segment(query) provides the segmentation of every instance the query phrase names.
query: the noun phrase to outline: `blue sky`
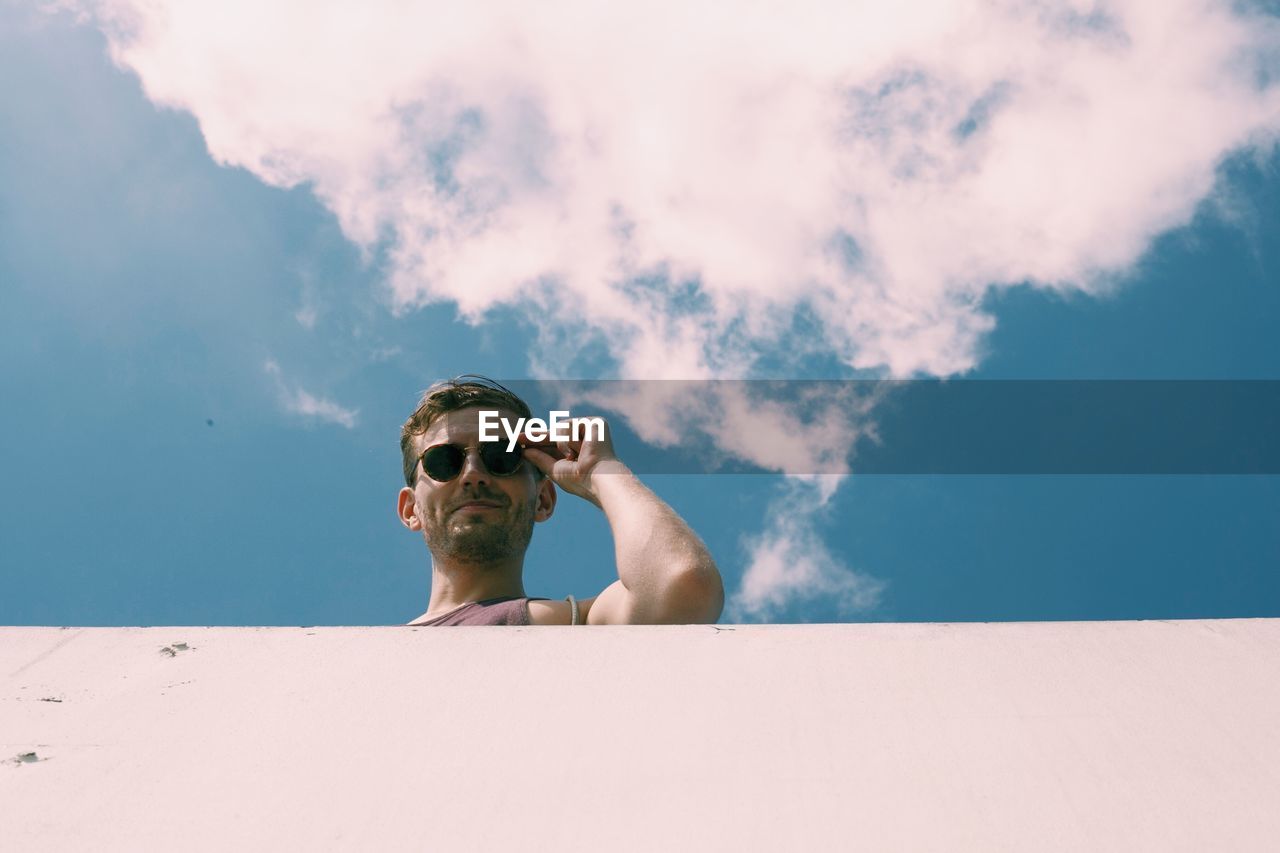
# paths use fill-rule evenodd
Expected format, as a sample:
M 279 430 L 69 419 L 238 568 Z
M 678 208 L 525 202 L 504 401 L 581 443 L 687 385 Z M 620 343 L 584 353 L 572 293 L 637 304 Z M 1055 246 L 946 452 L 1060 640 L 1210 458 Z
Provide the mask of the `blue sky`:
M 216 163 L 198 119 L 188 110 L 156 107 L 133 74 L 110 62 L 106 38 L 93 26 L 6 9 L 0 18 L 0 227 L 0 427 L 6 483 L 0 498 L 0 624 L 103 625 L 204 624 L 396 624 L 425 610 L 430 566 L 422 542 L 397 524 L 393 505 L 399 485 L 398 429 L 423 386 L 462 371 L 516 379 L 552 362 L 567 375 L 604 375 L 645 350 L 609 351 L 607 328 L 578 352 L 556 349 L 559 330 L 539 326 L 528 305 L 495 297 L 466 322 L 448 297 L 427 305 L 401 285 L 406 269 L 386 234 L 362 245 L 335 205 L 316 195 L 324 180 L 282 189 L 248 168 Z M 853 609 L 837 595 L 780 596 L 753 617 L 776 621 L 1134 619 L 1280 615 L 1280 482 L 1270 476 L 1046 476 L 854 477 L 823 503 L 780 504 L 778 476 L 687 475 L 645 478 L 706 539 L 732 589 L 739 588 L 764 531 L 775 530 L 779 512 L 806 511 L 805 534 L 830 571 L 873 580 L 880 591 L 871 605 Z M 1213 189 L 1187 222 L 1156 230 L 1133 260 L 1110 268 L 1106 294 L 1016 285 L 982 295 L 980 307 L 995 325 L 978 338 L 966 378 L 1280 378 L 1280 154 L 1269 144 L 1221 152 Z M 537 531 L 525 574 L 531 595 L 592 595 L 612 580 L 612 552 L 606 524 L 594 508 L 563 499 L 554 520 Z M 855 374 L 820 342 L 786 365 L 795 377 Z M 764 356 L 795 351 L 793 340 L 764 339 Z M 330 404 L 330 416 L 306 413 L 302 394 Z

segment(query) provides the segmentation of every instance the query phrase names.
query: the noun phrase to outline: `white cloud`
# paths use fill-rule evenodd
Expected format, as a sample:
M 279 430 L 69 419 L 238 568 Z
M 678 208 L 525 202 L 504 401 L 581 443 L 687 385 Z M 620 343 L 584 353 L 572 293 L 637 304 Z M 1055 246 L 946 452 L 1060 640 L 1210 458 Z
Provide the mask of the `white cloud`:
M 303 389 L 286 381 L 277 362 L 269 359 L 264 365 L 264 371 L 274 379 L 279 403 L 286 411 L 312 420 L 335 424 L 351 430 L 357 425 L 358 410 L 348 409 L 326 398 L 318 397 Z
M 294 314 L 295 320 L 303 327 L 309 330 L 314 330 L 318 317 L 318 309 L 313 303 L 307 303 L 297 310 Z
M 847 566 L 831 554 L 816 527 L 842 478 L 824 476 L 807 478 L 788 478 L 782 495 L 767 508 L 765 530 L 747 540 L 749 556 L 741 584 L 728 601 L 727 612 L 733 621 L 765 621 L 782 613 L 793 604 L 819 603 L 830 606 L 844 617 L 852 617 L 874 609 L 880 601 L 886 585 L 883 581 Z

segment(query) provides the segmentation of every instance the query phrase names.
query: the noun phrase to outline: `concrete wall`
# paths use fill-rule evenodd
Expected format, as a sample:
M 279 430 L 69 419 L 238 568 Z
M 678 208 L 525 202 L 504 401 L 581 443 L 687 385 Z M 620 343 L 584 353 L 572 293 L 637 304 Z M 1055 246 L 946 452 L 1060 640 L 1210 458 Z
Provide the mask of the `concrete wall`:
M 611 628 L 180 628 L 112 629 L 0 628 L 0 847 L 7 850 L 338 849 L 484 849 L 1263 850 L 1280 850 L 1280 619 L 1170 622 Z

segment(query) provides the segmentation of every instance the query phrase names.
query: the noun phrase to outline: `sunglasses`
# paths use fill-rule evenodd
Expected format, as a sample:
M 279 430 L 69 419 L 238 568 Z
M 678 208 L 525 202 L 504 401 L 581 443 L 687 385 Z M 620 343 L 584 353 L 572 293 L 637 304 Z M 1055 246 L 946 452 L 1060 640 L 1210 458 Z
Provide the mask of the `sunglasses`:
M 435 481 L 446 482 L 458 476 L 464 466 L 466 457 L 466 448 L 453 444 L 438 444 L 428 448 L 421 454 L 421 462 L 424 472 Z M 481 442 L 479 449 L 479 455 L 485 467 L 491 475 L 502 477 L 510 476 L 518 471 L 523 460 L 522 448 L 517 445 L 515 449 L 508 451 L 502 442 Z

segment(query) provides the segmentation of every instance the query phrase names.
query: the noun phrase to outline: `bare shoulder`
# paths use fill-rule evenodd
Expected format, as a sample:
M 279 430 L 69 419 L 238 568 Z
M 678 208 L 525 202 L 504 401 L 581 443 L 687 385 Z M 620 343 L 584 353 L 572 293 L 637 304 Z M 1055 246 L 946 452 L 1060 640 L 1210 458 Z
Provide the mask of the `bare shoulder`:
M 565 600 L 529 600 L 528 606 L 531 625 L 572 625 L 572 611 L 570 603 Z M 584 624 L 593 599 L 580 599 L 578 603 L 579 611 L 579 624 Z

